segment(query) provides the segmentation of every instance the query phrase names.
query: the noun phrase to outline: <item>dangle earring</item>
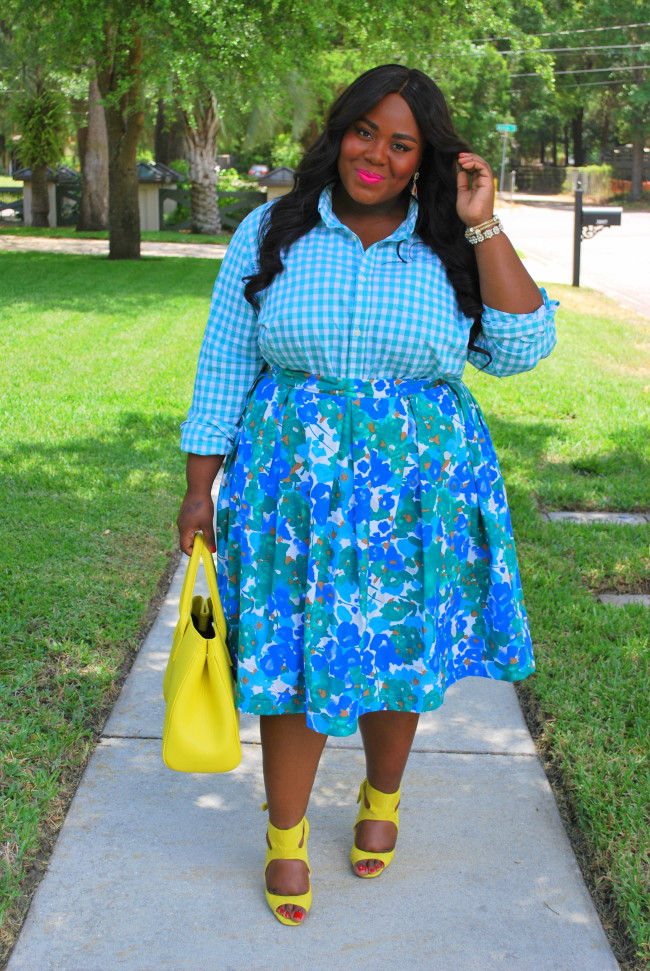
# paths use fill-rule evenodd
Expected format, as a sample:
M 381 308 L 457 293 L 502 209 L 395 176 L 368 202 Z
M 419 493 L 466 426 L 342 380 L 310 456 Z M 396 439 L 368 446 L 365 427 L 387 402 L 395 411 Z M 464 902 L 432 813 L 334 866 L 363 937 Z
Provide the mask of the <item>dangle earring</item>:
M 416 171 L 414 174 L 412 183 L 411 194 L 413 197 L 417 198 L 418 194 L 417 186 L 417 182 L 419 178 L 419 171 Z

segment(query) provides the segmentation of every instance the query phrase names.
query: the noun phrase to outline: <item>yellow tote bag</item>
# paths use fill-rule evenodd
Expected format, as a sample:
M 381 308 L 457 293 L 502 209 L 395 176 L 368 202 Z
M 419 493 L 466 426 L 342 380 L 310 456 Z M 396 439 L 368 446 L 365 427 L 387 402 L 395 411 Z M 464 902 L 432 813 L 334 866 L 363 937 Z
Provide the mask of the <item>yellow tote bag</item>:
M 226 624 L 218 592 L 215 565 L 211 554 L 205 545 L 202 534 L 197 533 L 180 596 L 180 613 L 164 678 L 163 689 L 166 705 L 161 756 L 168 767 L 177 771 L 214 773 L 230 771 L 240 763 L 239 714 L 235 707 L 235 685 L 232 663 L 226 644 Z M 199 562 L 202 558 L 210 595 L 208 599 L 193 594 Z

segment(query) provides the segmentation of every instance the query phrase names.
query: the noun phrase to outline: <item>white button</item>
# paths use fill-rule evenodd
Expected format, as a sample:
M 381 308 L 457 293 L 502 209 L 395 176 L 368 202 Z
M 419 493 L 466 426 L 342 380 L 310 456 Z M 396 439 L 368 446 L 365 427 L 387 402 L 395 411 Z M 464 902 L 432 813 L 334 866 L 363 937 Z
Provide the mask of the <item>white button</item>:
M 362 274 L 359 277 L 360 282 L 365 282 L 366 280 L 366 276 Z
M 361 330 L 357 328 L 353 332 L 354 336 L 360 336 L 361 332 Z

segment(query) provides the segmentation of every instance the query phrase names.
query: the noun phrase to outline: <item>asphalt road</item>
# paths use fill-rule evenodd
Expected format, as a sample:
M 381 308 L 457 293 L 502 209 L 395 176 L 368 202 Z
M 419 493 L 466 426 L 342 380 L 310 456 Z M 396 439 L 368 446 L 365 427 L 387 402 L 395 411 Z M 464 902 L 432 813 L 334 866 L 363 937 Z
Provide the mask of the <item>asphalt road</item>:
M 650 318 L 650 213 L 623 211 L 621 226 L 605 228 L 593 238 L 582 242 L 580 284 L 600 290 L 627 306 Z M 573 272 L 573 236 L 574 214 L 567 204 L 531 202 L 499 203 L 497 207 L 509 237 L 520 252 L 524 254 L 529 270 L 538 282 L 571 284 Z

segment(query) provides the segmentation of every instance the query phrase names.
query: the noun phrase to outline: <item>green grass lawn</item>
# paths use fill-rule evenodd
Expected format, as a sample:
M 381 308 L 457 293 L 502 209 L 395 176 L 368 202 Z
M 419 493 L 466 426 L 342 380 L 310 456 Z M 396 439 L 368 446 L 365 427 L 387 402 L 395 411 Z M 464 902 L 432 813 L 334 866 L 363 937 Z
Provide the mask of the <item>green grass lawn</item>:
M 601 604 L 594 595 L 601 592 L 650 593 L 650 526 L 552 524 L 541 521 L 538 511 L 564 509 L 650 511 L 650 322 L 592 292 L 554 285 L 548 288 L 562 302 L 556 351 L 533 372 L 496 382 L 487 375 L 467 373 L 468 382 L 484 407 L 502 464 L 512 510 L 538 665 L 536 676 L 518 686 L 519 696 L 544 757 L 548 774 L 557 785 L 566 822 L 573 830 L 574 844 L 623 967 L 646 968 L 650 955 L 650 838 L 646 819 L 650 803 L 649 758 L 650 609 L 637 606 L 618 608 Z
M 0 872 L 0 900 L 4 901 L 3 946 L 9 947 L 82 769 L 150 617 L 150 604 L 175 557 L 174 521 L 184 486 L 183 459 L 178 449 L 178 426 L 187 408 L 215 270 L 214 260 L 148 259 L 128 264 L 98 258 L 0 252 L 3 354 L 0 359 L 4 561 L 0 577 L 0 738 L 4 830 Z M 539 518 L 541 508 L 650 510 L 650 324 L 594 293 L 553 286 L 550 290 L 563 301 L 558 351 L 530 374 L 500 381 L 468 370 L 468 380 L 483 406 L 500 454 L 508 485 L 539 669 L 519 690 L 586 872 L 623 967 L 640 968 L 648 957 L 648 709 L 647 700 L 650 612 L 637 607 L 618 609 L 601 605 L 594 595 L 601 590 L 649 592 L 650 527 L 550 525 Z
M 5 235 L 33 237 L 80 239 L 99 239 L 108 240 L 109 236 L 108 231 L 78 231 L 74 226 L 49 228 L 18 225 L 0 221 L 0 236 Z M 232 237 L 231 233 L 226 232 L 219 235 L 206 235 L 193 233 L 189 231 L 167 230 L 158 231 L 143 231 L 140 238 L 144 242 L 165 242 L 215 244 L 223 244 L 227 245 Z

